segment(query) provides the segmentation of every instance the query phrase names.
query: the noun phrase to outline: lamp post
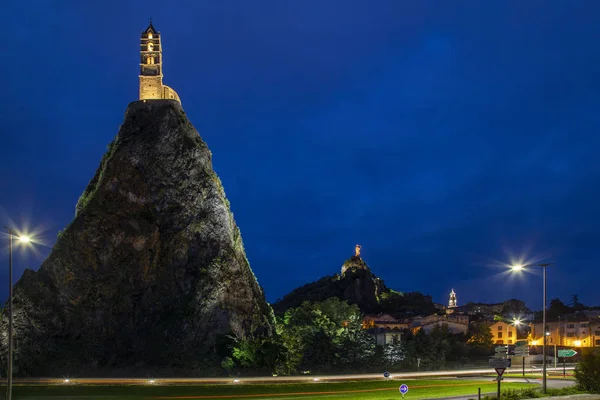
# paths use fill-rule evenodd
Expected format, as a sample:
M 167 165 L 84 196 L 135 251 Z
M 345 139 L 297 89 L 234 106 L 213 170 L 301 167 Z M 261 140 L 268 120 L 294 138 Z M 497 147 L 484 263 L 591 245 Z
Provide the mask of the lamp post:
M 525 266 L 523 265 L 515 265 L 511 266 L 511 269 L 518 271 L 522 270 L 526 267 L 543 267 L 543 359 L 542 370 L 543 377 L 542 386 L 542 390 L 544 394 L 547 392 L 547 377 L 546 371 L 547 367 L 546 360 L 547 334 L 546 336 L 546 307 L 547 301 L 546 294 L 547 290 L 546 277 L 546 270 L 548 266 L 553 265 L 550 263 L 545 263 L 541 264 L 529 264 Z
M 512 323 L 515 328 L 515 343 L 518 343 L 519 332 L 519 328 L 522 324 L 521 320 L 518 318 L 514 318 Z M 525 376 L 525 355 L 522 355 L 522 375 Z M 515 354 L 516 356 L 516 352 L 515 350 Z
M 9 286 L 8 313 L 9 320 L 8 327 L 8 352 L 7 359 L 8 357 L 7 378 L 7 400 L 12 400 L 12 370 L 13 348 L 13 314 L 12 291 L 12 257 L 13 239 L 16 237 L 21 243 L 27 243 L 31 240 L 26 236 L 16 236 L 11 228 L 4 228 L 8 230 L 9 242 L 9 277 L 8 282 Z

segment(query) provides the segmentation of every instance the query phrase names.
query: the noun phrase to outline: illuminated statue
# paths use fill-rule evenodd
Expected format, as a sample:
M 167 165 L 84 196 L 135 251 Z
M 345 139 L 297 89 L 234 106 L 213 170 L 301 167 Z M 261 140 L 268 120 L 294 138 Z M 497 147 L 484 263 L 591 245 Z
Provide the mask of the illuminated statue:
M 355 247 L 355 257 L 360 257 L 361 245 L 357 244 Z

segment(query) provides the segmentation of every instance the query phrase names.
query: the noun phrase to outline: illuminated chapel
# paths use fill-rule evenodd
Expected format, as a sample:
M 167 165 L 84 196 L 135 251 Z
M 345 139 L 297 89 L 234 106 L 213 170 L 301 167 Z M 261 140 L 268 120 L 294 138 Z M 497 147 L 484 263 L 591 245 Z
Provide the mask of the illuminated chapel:
M 155 29 L 151 21 L 146 30 L 141 33 L 140 46 L 140 64 L 139 87 L 139 100 L 162 99 L 170 99 L 175 100 L 181 103 L 179 96 L 173 89 L 168 86 L 163 84 L 162 57 L 162 51 L 161 34 Z

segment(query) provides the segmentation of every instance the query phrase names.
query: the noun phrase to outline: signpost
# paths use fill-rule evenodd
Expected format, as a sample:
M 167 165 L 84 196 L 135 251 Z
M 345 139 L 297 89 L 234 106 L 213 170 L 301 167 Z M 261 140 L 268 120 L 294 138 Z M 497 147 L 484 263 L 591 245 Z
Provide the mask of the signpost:
M 514 355 L 517 357 L 523 357 L 522 364 L 522 373 L 524 377 L 525 375 L 525 357 L 530 355 L 529 354 L 529 348 L 528 341 L 526 340 L 518 340 L 515 344 L 515 351 Z
M 385 377 L 386 379 L 390 377 L 390 373 L 386 371 L 383 375 L 384 375 L 384 379 Z
M 505 358 L 490 358 L 489 361 L 489 365 L 494 368 L 498 376 L 497 378 L 498 384 L 497 395 L 499 400 L 500 398 L 501 382 L 503 373 L 505 372 L 506 368 L 511 367 L 511 359 Z
M 399 388 L 399 390 L 402 396 L 403 399 L 406 393 L 407 393 L 409 389 L 407 385 L 406 384 L 402 384 Z
M 578 353 L 574 350 L 570 349 L 566 350 L 558 350 L 558 357 L 562 357 L 563 359 L 563 377 L 567 376 L 566 375 L 566 358 L 568 357 L 572 357 Z
M 495 347 L 495 357 L 498 358 L 507 358 L 508 352 L 508 347 L 506 346 L 499 346 Z
M 571 357 L 576 355 L 578 353 L 574 350 L 570 349 L 566 350 L 558 350 L 558 357 Z
M 493 368 L 506 368 L 511 367 L 511 359 L 510 359 L 491 358 L 490 360 L 489 358 L 489 366 Z

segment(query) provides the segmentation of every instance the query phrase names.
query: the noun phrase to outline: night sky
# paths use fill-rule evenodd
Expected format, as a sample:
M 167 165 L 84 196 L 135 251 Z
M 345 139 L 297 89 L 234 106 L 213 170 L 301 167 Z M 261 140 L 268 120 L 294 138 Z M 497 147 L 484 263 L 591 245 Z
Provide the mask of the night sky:
M 364 260 L 389 286 L 400 291 L 421 291 L 446 304 L 451 288 L 457 291 L 459 305 L 468 301 L 497 302 L 513 297 L 524 299 L 531 309 L 542 309 L 541 273 L 516 276 L 506 273 L 510 260 L 549 261 L 557 263 L 548 270 L 548 298 L 560 297 L 567 303 L 575 293 L 584 304 L 599 305 L 600 147 L 600 2 L 594 1 L 356 1 L 137 1 L 23 0 L 3 3 L 0 117 L 0 223 L 35 230 L 46 245 L 14 255 L 15 282 L 26 268 L 37 269 L 49 253 L 59 231 L 73 219 L 77 200 L 96 171 L 103 153 L 118 131 L 128 103 L 138 98 L 139 36 L 151 19 L 163 38 L 164 82 L 180 94 L 185 111 L 212 151 L 215 171 L 221 178 L 242 234 L 250 263 L 270 302 L 299 286 L 337 272 L 359 242 Z M 8 253 L 5 235 L 0 256 L 0 297 L 6 298 Z

